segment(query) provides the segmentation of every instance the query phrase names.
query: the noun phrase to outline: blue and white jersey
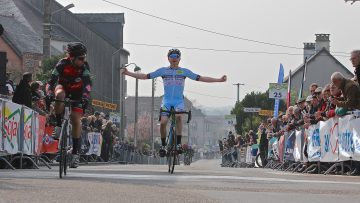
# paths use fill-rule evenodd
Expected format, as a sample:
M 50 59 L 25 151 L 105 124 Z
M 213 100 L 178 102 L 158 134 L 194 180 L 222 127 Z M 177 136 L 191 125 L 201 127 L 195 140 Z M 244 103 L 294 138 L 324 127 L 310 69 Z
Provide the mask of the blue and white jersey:
M 173 105 L 176 109 L 179 104 L 180 104 L 184 102 L 184 96 L 183 96 L 185 81 L 186 78 L 189 78 L 193 80 L 199 80 L 200 76 L 200 75 L 194 73 L 188 69 L 179 67 L 180 68 L 176 68 L 165 67 L 161 68 L 160 68 L 153 72 L 148 74 L 148 79 L 153 79 L 158 77 L 162 77 L 164 85 L 164 89 L 163 106 L 169 108 Z

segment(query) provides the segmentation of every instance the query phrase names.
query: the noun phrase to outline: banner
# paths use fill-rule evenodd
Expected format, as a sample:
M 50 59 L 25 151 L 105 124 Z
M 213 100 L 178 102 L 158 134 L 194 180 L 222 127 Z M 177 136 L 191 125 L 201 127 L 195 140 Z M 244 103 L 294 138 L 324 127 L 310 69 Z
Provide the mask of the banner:
M 312 125 L 306 130 L 308 146 L 307 145 L 308 160 L 311 162 L 315 162 L 320 161 L 321 154 L 320 135 L 319 124 L 315 125 Z
M 4 128 L 5 132 L 4 137 L 4 149 L 7 153 L 11 154 L 15 154 L 19 152 L 19 140 L 20 128 L 21 110 L 22 106 L 11 102 L 5 102 L 4 111 Z
M 26 107 L 23 107 L 23 132 L 21 136 L 20 134 L 21 139 L 19 140 L 23 142 L 22 148 L 23 152 L 23 153 L 29 155 L 33 155 L 33 127 L 32 125 L 34 112 L 30 109 Z
M 35 128 L 34 143 L 35 147 L 34 148 L 34 152 L 36 155 L 40 155 L 43 145 L 43 139 L 45 135 L 45 129 L 46 121 L 46 117 L 41 115 L 37 114 L 35 120 Z
M 252 163 L 253 161 L 251 152 L 252 150 L 251 146 L 248 146 L 246 152 L 246 161 L 245 159 L 246 163 Z
M 295 131 L 292 131 L 287 134 L 289 136 L 287 136 L 285 144 L 285 148 L 284 159 L 290 161 L 294 161 L 294 152 L 295 142 L 296 136 Z
M 45 129 L 45 134 L 42 141 L 43 142 L 41 150 L 42 153 L 57 153 L 58 151 L 58 146 L 59 142 L 58 140 L 54 140 L 52 136 L 51 136 L 54 129 L 54 126 L 46 126 Z
M 3 102 L 4 101 L 0 100 L 0 124 L 1 128 L 0 133 L 0 152 L 3 151 L 4 151 L 3 140 L 4 136 L 2 135 L 5 134 L 3 126 Z
M 358 118 L 350 121 L 350 125 L 353 130 L 353 137 L 354 151 L 353 160 L 360 161 L 360 118 Z
M 295 162 L 299 162 L 302 161 L 303 153 L 302 148 L 303 150 L 303 131 L 297 131 L 296 129 L 295 134 L 295 140 L 293 156 L 294 156 L 294 160 Z
M 279 156 L 280 162 L 283 162 L 284 158 L 284 154 L 285 142 L 285 137 L 284 135 L 280 137 L 279 142 L 279 148 L 278 146 L 279 150 Z
M 320 123 L 320 132 L 321 152 L 321 156 L 320 161 L 323 162 L 334 162 L 338 161 L 339 157 L 338 146 L 338 119 L 336 118 L 332 118 L 324 122 L 322 120 Z
M 95 132 L 92 132 L 88 133 L 88 136 L 90 144 L 89 150 L 87 154 L 88 155 L 94 154 L 98 156 L 100 156 L 101 152 L 102 137 L 100 133 Z
M 354 150 L 353 149 L 353 130 L 351 129 L 350 122 L 353 118 L 352 114 L 347 116 L 339 118 L 339 125 L 338 129 L 339 129 L 338 135 L 339 145 L 339 157 L 340 161 L 345 161 L 350 160 L 353 155 Z

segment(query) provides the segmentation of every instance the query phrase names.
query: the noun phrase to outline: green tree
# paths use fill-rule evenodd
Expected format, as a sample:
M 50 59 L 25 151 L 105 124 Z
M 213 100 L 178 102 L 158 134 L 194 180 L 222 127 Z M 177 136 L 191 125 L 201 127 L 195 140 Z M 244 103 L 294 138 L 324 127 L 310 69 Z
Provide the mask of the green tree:
M 274 99 L 269 99 L 268 96 L 268 91 L 263 93 L 259 92 L 252 92 L 246 95 L 242 101 L 236 104 L 234 108 L 232 109 L 231 114 L 235 114 L 237 119 L 237 124 L 235 128 L 238 134 L 242 134 L 252 129 L 252 130 L 256 130 L 262 120 L 266 119 L 265 118 L 260 116 L 256 113 L 248 113 L 244 112 L 244 108 L 248 108 L 255 107 L 260 108 L 264 110 L 273 110 L 275 101 Z M 283 99 L 282 101 L 281 99 L 280 104 L 279 111 L 285 111 L 286 105 Z
M 38 74 L 37 72 L 36 78 L 44 83 L 46 83 L 50 77 L 52 72 L 52 71 L 60 59 L 65 57 L 65 55 L 59 55 L 57 56 L 53 56 L 49 58 L 43 60 L 42 63 L 41 70 Z

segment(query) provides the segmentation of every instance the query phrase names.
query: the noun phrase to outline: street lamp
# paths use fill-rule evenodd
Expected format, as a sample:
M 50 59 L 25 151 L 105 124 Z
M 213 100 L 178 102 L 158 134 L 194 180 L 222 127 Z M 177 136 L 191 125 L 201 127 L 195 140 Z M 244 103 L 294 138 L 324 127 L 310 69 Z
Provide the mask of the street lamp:
M 124 82 L 125 78 L 123 74 L 121 74 L 120 77 L 120 118 L 121 116 L 120 123 L 120 132 L 123 137 L 124 137 L 125 133 L 125 106 L 124 103 L 125 105 L 124 97 L 125 99 L 124 90 L 125 92 Z M 138 66 L 134 63 L 128 63 L 130 64 L 125 64 L 120 68 L 125 68 L 131 65 L 135 65 L 136 67 Z
M 51 16 L 57 13 L 74 7 L 74 4 L 70 4 L 64 7 L 53 12 L 51 12 L 51 1 L 49 0 L 44 0 L 44 10 L 43 21 L 44 19 L 43 28 L 43 57 L 46 58 L 50 57 L 51 55 L 50 51 L 51 49 L 51 26 L 52 28 L 51 20 Z
M 137 146 L 137 142 L 138 126 L 138 80 L 136 77 L 135 99 L 135 116 L 134 133 L 134 144 L 136 148 Z M 135 64 L 134 72 L 138 73 L 139 72 L 141 71 L 141 68 L 139 67 Z

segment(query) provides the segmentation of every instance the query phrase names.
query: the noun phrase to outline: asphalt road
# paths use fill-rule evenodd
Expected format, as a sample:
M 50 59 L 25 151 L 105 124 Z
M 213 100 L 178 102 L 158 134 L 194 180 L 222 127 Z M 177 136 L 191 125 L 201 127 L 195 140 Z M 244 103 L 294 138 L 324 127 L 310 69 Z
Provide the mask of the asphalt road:
M 344 202 L 360 202 L 360 177 L 309 175 L 297 174 L 261 169 L 223 168 L 219 166 L 220 160 L 201 160 L 189 166 L 177 166 L 173 175 L 167 174 L 167 166 L 143 165 L 112 165 L 82 166 L 77 169 L 70 170 L 68 176 L 61 180 L 58 177 L 58 169 L 20 170 L 13 171 L 7 170 L 0 170 L 0 203 L 7 202 L 94 202 L 102 203 L 109 202 L 182 202 L 247 202 L 291 202 L 327 203 Z

